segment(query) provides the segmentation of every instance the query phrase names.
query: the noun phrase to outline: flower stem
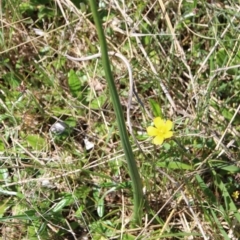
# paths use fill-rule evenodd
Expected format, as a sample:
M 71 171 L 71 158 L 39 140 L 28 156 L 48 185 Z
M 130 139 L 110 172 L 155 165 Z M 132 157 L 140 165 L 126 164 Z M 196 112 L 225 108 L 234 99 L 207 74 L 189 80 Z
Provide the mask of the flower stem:
M 117 123 L 119 128 L 119 132 L 121 140 L 127 162 L 132 183 L 134 202 L 134 208 L 133 219 L 134 223 L 139 225 L 141 224 L 141 220 L 144 202 L 142 187 L 142 183 L 140 177 L 129 140 L 128 136 L 121 106 L 116 88 L 110 66 L 110 61 L 109 61 L 107 45 L 105 36 L 103 30 L 101 20 L 98 13 L 97 8 L 97 1 L 93 0 L 89 0 L 90 5 L 97 31 L 99 39 L 101 52 L 102 56 L 102 62 L 105 73 L 105 75 L 110 92 L 111 97 L 113 104 L 114 111 L 116 115 L 117 119 Z

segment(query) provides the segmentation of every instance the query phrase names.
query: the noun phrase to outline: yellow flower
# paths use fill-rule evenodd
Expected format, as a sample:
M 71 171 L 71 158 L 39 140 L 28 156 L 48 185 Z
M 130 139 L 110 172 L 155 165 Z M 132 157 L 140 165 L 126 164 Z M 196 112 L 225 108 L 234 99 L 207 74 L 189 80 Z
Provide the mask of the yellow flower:
M 236 191 L 232 193 L 232 196 L 235 201 L 238 199 L 240 193 L 238 192 L 240 191 Z
M 173 122 L 169 120 L 166 121 L 162 119 L 159 117 L 158 117 L 153 120 L 154 124 L 155 127 L 151 126 L 147 128 L 147 131 L 148 135 L 154 137 L 153 142 L 153 143 L 157 145 L 161 145 L 165 139 L 169 138 L 173 136 L 173 132 L 171 130 L 173 126 Z

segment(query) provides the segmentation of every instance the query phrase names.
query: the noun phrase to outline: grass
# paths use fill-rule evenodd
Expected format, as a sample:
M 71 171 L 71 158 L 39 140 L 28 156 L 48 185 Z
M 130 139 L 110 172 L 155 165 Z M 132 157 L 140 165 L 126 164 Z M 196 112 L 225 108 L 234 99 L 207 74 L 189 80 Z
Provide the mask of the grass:
M 240 117 L 239 112 L 240 94 L 239 67 L 229 68 L 239 64 L 240 54 L 239 27 L 240 5 L 234 1 L 212 3 L 205 1 L 133 1 L 125 4 L 115 1 L 110 4 L 102 1 L 99 5 L 109 50 L 119 52 L 127 58 L 133 71 L 135 87 L 144 107 L 134 98 L 130 111 L 133 132 L 138 144 L 129 136 L 143 185 L 144 194 L 147 201 L 141 226 L 133 227 L 130 222 L 133 212 L 133 195 L 129 173 L 120 141 L 119 131 L 100 59 L 82 62 L 72 62 L 61 54 L 67 53 L 75 57 L 91 55 L 99 52 L 99 42 L 88 2 L 67 2 L 6 0 L 2 5 L 1 14 L 0 54 L 1 87 L 0 92 L 0 163 L 0 203 L 0 239 L 164 239 L 239 239 L 240 215 L 238 211 L 240 186 L 239 177 Z M 154 146 L 146 133 L 146 129 L 157 116 L 174 121 L 174 137 L 164 142 L 162 146 Z M 126 66 L 115 57 L 110 56 L 115 82 L 126 119 L 129 82 Z M 63 134 L 55 135 L 50 132 L 50 128 L 57 121 L 63 121 L 71 127 Z M 86 139 L 95 145 L 92 149 L 86 150 Z

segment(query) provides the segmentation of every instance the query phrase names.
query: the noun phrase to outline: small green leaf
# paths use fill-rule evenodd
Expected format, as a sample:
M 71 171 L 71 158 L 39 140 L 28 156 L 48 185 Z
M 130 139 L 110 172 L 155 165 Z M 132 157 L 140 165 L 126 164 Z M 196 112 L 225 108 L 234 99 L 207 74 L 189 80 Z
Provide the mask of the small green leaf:
M 99 216 L 99 217 L 103 217 L 104 213 L 104 199 L 102 198 L 100 198 L 97 203 L 97 212 Z
M 213 167 L 218 169 L 219 171 L 220 169 L 228 172 L 229 173 L 238 173 L 240 172 L 240 168 L 237 166 L 232 164 L 231 166 L 229 163 L 225 162 L 218 161 L 218 162 L 213 163 Z
M 75 213 L 76 218 L 77 217 L 81 217 L 85 209 L 84 205 L 80 205 L 76 212 Z
M 25 220 L 30 221 L 37 220 L 39 218 L 37 213 L 35 212 L 37 211 L 31 210 L 24 212 L 24 214 L 11 216 L 4 217 L 0 218 L 0 221 L 8 221 L 12 219 Z
M 160 105 L 154 100 L 152 99 L 149 100 L 151 106 L 154 117 L 159 117 L 163 118 L 163 116 Z
M 39 10 L 38 14 L 38 18 L 41 19 L 45 17 L 54 17 L 54 11 L 51 9 L 47 8 L 43 5 L 41 6 L 39 6 L 38 9 Z
M 224 65 L 227 60 L 228 56 L 226 51 L 224 51 L 226 50 L 222 48 L 220 49 L 219 49 L 218 53 L 217 51 L 216 60 L 217 64 L 221 67 Z
M 33 5 L 26 2 L 24 2 L 20 4 L 19 7 L 21 12 L 23 13 L 27 11 L 34 11 L 35 9 L 35 7 Z
M 158 167 L 162 167 L 164 168 L 171 169 L 192 170 L 192 166 L 189 165 L 181 162 L 176 161 L 168 162 L 163 162 L 159 161 L 157 164 Z
M 35 150 L 39 150 L 43 149 L 46 145 L 45 139 L 41 137 L 38 135 L 28 135 L 26 138 L 27 141 L 30 146 Z
M 105 95 L 101 95 L 93 100 L 90 104 L 90 108 L 93 109 L 100 109 L 106 101 L 107 100 L 107 96 L 104 94 Z
M 75 118 L 73 117 L 68 117 L 64 122 L 71 128 L 77 127 L 76 126 L 77 123 Z
M 231 120 L 233 116 L 233 115 L 230 111 L 225 108 L 226 109 L 223 109 L 221 113 L 222 113 L 222 114 L 227 120 Z
M 81 91 L 81 83 L 78 76 L 77 75 L 75 71 L 71 70 L 70 71 L 68 74 L 68 83 L 70 90 L 71 94 L 72 92 L 73 97 L 77 97 L 81 94 L 80 89 Z
M 4 151 L 5 149 L 5 145 L 3 141 L 1 139 L 0 142 L 0 151 Z
M 165 150 L 170 150 L 171 146 L 169 143 L 163 143 L 163 148 L 164 146 Z
M 67 206 L 71 205 L 74 201 L 74 199 L 72 195 L 66 195 L 61 201 L 57 203 L 53 209 L 53 212 L 57 212 L 62 210 L 65 206 Z
M 7 72 L 6 74 L 2 75 L 2 78 L 10 85 L 12 89 L 16 89 L 20 84 L 19 82 L 20 82 L 17 77 L 16 74 L 15 74 L 12 72 Z

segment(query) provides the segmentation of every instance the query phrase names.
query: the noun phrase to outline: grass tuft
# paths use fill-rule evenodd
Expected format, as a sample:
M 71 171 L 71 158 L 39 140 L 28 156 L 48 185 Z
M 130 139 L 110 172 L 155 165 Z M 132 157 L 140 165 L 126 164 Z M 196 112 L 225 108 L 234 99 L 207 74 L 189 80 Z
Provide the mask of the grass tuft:
M 131 182 L 109 93 L 101 59 L 79 62 L 70 61 L 63 55 L 68 54 L 74 57 L 89 56 L 99 52 L 99 42 L 88 2 L 50 1 L 23 1 L 15 0 L 3 2 L 0 17 L 1 22 L 0 37 L 0 164 L 0 207 L 0 239 L 177 239 L 239 239 L 240 216 L 239 211 L 240 172 L 239 165 L 240 130 L 239 65 L 240 56 L 239 33 L 239 15 L 240 7 L 237 1 L 147 1 L 113 2 L 101 1 L 98 6 L 109 50 L 122 54 L 127 58 L 133 71 L 134 85 L 139 98 L 134 97 L 130 112 L 133 137 L 129 132 L 129 138 L 142 180 L 147 206 L 143 209 L 142 228 L 133 228 L 130 222 L 133 211 L 133 196 Z M 127 120 L 129 83 L 127 68 L 116 57 L 110 56 L 111 67 L 124 114 Z M 155 147 L 145 131 L 156 116 L 174 122 L 174 136 Z M 49 130 L 57 122 L 64 122 L 68 128 L 63 134 L 55 135 Z M 95 147 L 86 149 L 86 140 Z

